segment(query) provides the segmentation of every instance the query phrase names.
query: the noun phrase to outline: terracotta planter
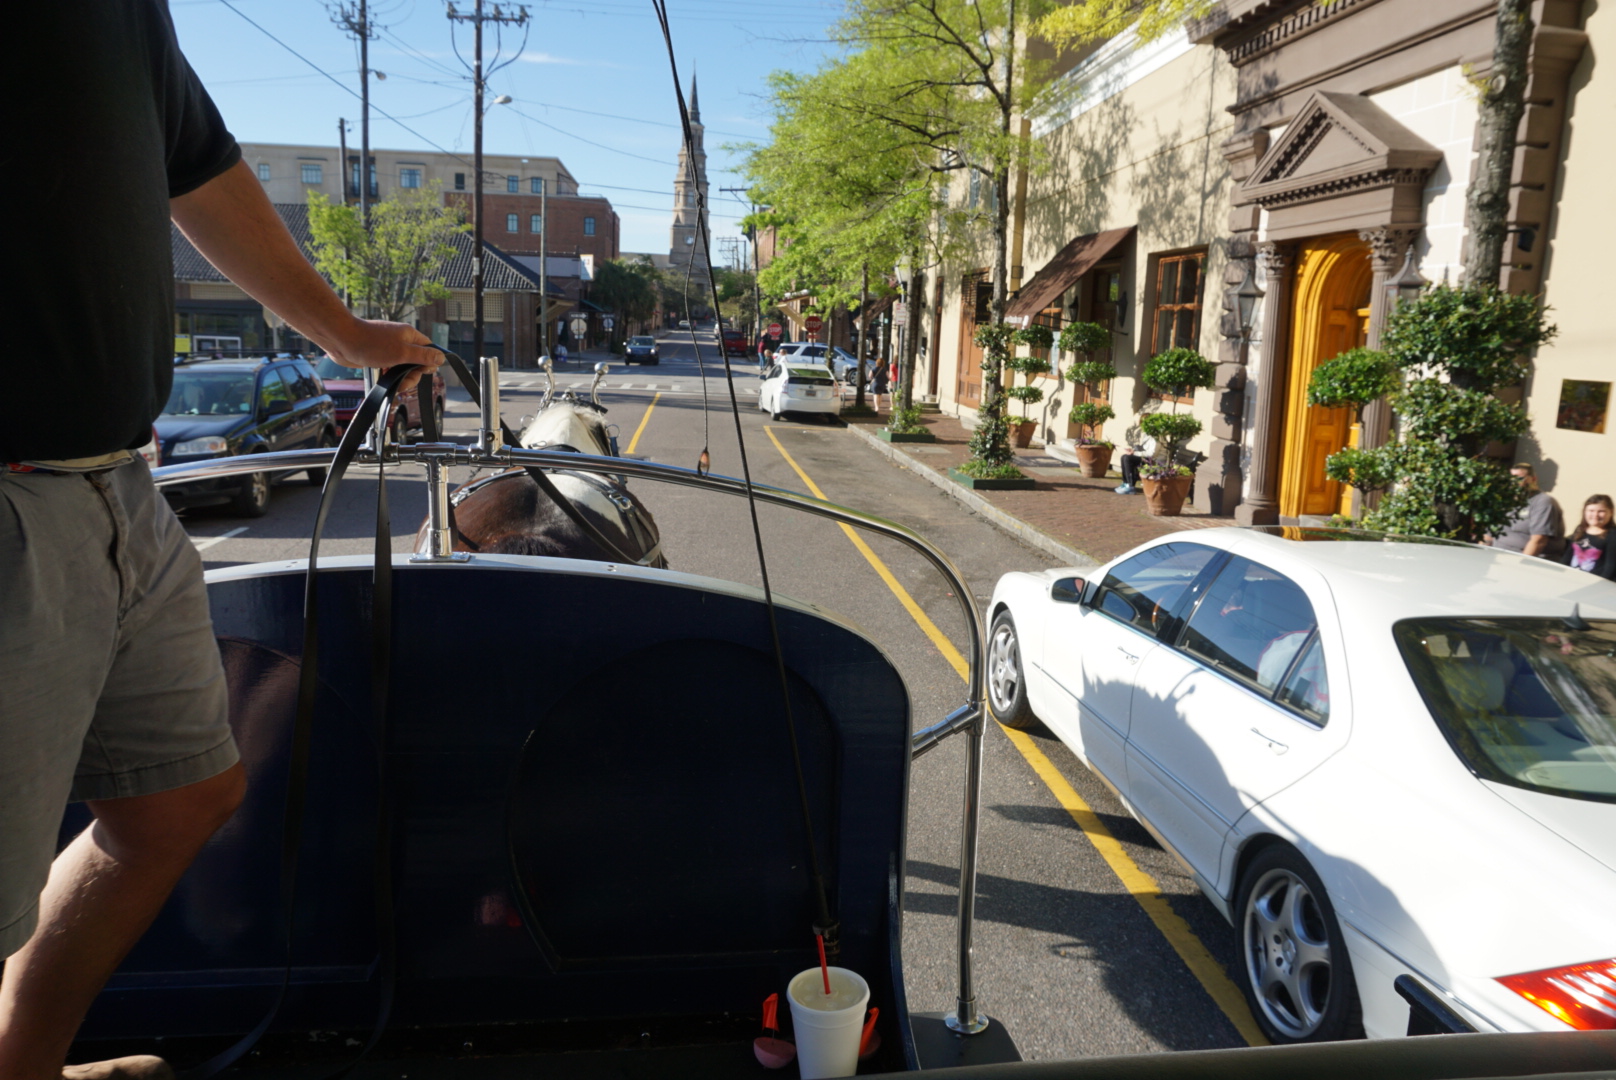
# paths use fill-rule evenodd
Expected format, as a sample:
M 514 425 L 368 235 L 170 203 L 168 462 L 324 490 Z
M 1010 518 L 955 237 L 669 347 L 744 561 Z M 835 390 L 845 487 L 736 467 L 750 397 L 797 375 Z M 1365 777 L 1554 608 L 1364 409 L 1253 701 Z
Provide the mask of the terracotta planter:
M 1114 449 L 1108 446 L 1079 446 L 1074 449 L 1082 476 L 1092 478 L 1103 478 L 1107 475 Z
M 1153 516 L 1176 516 L 1180 514 L 1193 480 L 1193 476 L 1178 476 L 1161 479 L 1143 479 L 1142 484 L 1148 511 Z
M 1012 435 L 1013 445 L 1017 448 L 1028 448 L 1037 426 L 1037 422 L 1030 420 L 1012 420 L 1010 422 L 1012 426 Z

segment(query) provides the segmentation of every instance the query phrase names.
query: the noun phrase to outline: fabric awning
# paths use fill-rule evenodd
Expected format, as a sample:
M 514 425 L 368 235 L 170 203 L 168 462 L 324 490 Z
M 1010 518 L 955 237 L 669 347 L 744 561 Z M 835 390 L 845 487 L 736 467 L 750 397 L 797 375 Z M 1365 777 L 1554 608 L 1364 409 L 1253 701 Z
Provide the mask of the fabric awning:
M 1078 237 L 1072 241 L 1051 259 L 1024 285 L 1007 307 L 1007 318 L 1030 318 L 1053 304 L 1063 293 L 1134 231 L 1133 225 Z

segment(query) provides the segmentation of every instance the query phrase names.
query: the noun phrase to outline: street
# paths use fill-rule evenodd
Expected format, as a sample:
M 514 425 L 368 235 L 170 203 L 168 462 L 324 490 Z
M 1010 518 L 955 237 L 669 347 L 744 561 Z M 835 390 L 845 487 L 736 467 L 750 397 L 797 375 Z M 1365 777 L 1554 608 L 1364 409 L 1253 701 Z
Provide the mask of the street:
M 1234 982 L 1238 955 L 1234 932 L 1199 892 L 1188 874 L 1124 811 L 1114 795 L 1048 731 L 1008 734 L 990 723 L 986 754 L 975 958 L 979 1006 L 1007 1026 L 1025 1058 L 1047 1059 L 1245 1045 L 1255 1030 Z M 921 560 L 895 544 L 871 537 L 866 554 L 834 523 L 763 508 L 759 516 L 775 590 L 825 607 L 858 625 L 888 653 L 908 683 L 916 729 L 933 723 L 961 703 L 963 690 L 958 653 L 965 640 L 953 597 Z M 930 539 L 961 567 L 980 606 L 1002 572 L 1055 565 L 903 468 L 878 455 L 838 424 L 819 420 L 773 422 L 756 409 L 757 368 L 734 361 L 740 424 L 755 481 L 810 493 L 900 522 Z M 742 468 L 715 336 L 701 333 L 704 380 L 685 331 L 661 340 L 662 364 L 651 368 L 614 364 L 602 394 L 624 454 L 692 468 L 705 446 L 714 472 L 739 476 Z M 954 1005 L 956 882 L 965 739 L 954 739 L 915 763 L 910 793 L 904 940 L 910 1009 L 943 1012 Z M 637 481 L 634 490 L 653 509 L 671 568 L 756 585 L 759 573 L 744 503 Z M 246 521 L 221 510 L 189 510 L 183 518 L 208 567 L 303 557 L 318 492 L 299 476 L 276 487 L 268 516 Z M 354 469 L 328 524 L 322 554 L 368 554 L 374 517 L 372 479 Z M 424 512 L 423 483 L 413 469 L 389 477 L 395 551 L 409 551 Z M 507 371 L 503 380 L 503 411 L 513 427 L 539 404 L 543 373 Z M 446 424 L 451 437 L 469 435 L 476 413 L 463 391 L 453 389 Z M 587 365 L 574 362 L 557 380 L 562 387 L 589 385 Z M 948 645 L 927 634 L 922 619 L 934 623 Z M 883 578 L 883 567 L 912 604 Z

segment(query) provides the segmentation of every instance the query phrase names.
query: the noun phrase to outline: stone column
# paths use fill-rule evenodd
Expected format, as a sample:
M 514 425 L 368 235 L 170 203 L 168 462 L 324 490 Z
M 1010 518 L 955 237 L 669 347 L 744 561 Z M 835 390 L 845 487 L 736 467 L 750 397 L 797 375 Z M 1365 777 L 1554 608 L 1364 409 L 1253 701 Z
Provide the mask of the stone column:
M 1258 245 L 1266 274 L 1260 339 L 1262 361 L 1247 429 L 1250 453 L 1250 488 L 1245 500 L 1236 508 L 1235 517 L 1241 525 L 1269 525 L 1278 523 L 1278 493 L 1282 396 L 1286 377 L 1294 248 L 1290 245 L 1267 242 Z
M 1373 276 L 1367 337 L 1367 347 L 1378 350 L 1385 321 L 1395 301 L 1388 293 L 1388 281 L 1401 267 L 1405 253 L 1420 231 L 1418 226 L 1386 226 L 1360 231 L 1359 238 L 1370 245 Z M 1366 406 L 1363 414 L 1360 447 L 1371 448 L 1385 444 L 1390 427 L 1391 409 L 1386 399 L 1380 399 Z

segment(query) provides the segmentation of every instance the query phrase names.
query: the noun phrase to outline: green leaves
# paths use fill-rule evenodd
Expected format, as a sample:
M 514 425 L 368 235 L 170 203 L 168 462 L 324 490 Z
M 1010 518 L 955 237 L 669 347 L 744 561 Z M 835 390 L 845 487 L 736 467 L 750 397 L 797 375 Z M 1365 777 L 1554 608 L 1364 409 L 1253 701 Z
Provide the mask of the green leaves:
M 1039 324 L 1033 324 L 1019 329 L 1014 332 L 1014 340 L 1019 344 L 1035 349 L 1048 350 L 1054 342 L 1054 332 L 1051 327 Z
M 1477 452 L 1489 442 L 1508 442 L 1529 431 L 1528 417 L 1518 405 L 1507 403 L 1489 393 L 1464 388 L 1434 379 L 1414 381 L 1397 399 L 1396 405 L 1403 422 L 1404 438 L 1457 448 L 1472 453 Z
M 1215 384 L 1215 366 L 1193 349 L 1180 347 L 1167 350 L 1153 357 L 1146 364 L 1140 376 L 1146 385 L 1160 392 L 1179 393 L 1192 388 L 1209 388 Z
M 1010 346 L 1015 330 L 1011 325 L 1000 323 L 985 323 L 977 326 L 973 334 L 973 342 L 988 355 L 992 357 L 996 366 L 1003 363 L 1010 353 Z
M 1314 406 L 1335 407 L 1352 406 L 1357 417 L 1365 405 L 1396 390 L 1399 385 L 1399 374 L 1389 355 L 1380 351 L 1357 347 L 1318 365 L 1309 381 L 1308 404 Z
M 1011 387 L 1005 391 L 1006 396 L 1028 405 L 1036 404 L 1042 401 L 1045 396 L 1041 388 L 1029 386 Z
M 1539 297 L 1503 293 L 1493 286 L 1459 287 L 1440 285 L 1429 288 L 1419 299 L 1399 305 L 1387 318 L 1381 345 L 1399 368 L 1444 370 L 1452 382 L 1470 389 L 1489 391 L 1521 381 L 1529 352 L 1556 337 L 1557 327 L 1544 321 L 1547 310 Z
M 1388 488 L 1395 481 L 1398 470 L 1397 454 L 1390 448 L 1361 449 L 1348 447 L 1328 457 L 1325 472 L 1328 479 L 1346 484 L 1365 493 Z
M 402 189 L 371 207 L 371 225 L 367 231 L 356 208 L 331 202 L 326 196 L 311 191 L 308 206 L 311 240 L 308 248 L 317 268 L 350 303 L 371 317 L 400 321 L 425 303 L 450 295 L 441 279 L 456 250 L 449 238 L 472 228 L 460 220 L 458 207 L 444 205 L 440 185 L 435 183 L 419 189 Z
M 1202 431 L 1202 423 L 1189 414 L 1167 413 L 1156 412 L 1143 415 L 1140 419 L 1140 429 L 1158 443 L 1157 461 L 1172 462 L 1186 443 Z
M 1117 378 L 1117 372 L 1114 366 L 1108 363 L 1096 361 L 1080 361 L 1069 366 L 1065 373 L 1067 378 L 1074 382 L 1097 388 L 1101 383 Z
M 906 434 L 922 432 L 926 430 L 920 419 L 923 410 L 919 406 L 895 407 L 891 410 L 888 428 L 895 433 Z
M 1090 354 L 1110 345 L 1112 340 L 1112 332 L 1102 325 L 1091 322 L 1073 322 L 1063 328 L 1059 336 L 1060 347 L 1064 352 Z M 1078 381 L 1092 382 L 1100 380 L 1083 379 Z M 1106 378 L 1114 377 L 1114 373 Z
M 1115 418 L 1116 414 L 1114 410 L 1109 404 L 1090 402 L 1081 402 L 1073 407 L 1068 414 L 1070 421 L 1081 425 L 1087 429 L 1091 437 L 1097 437 L 1099 427 L 1105 422 Z
M 1016 356 L 1005 361 L 1005 367 L 1029 377 L 1034 377 L 1048 373 L 1052 369 L 1050 362 L 1041 358 L 1029 356 Z

